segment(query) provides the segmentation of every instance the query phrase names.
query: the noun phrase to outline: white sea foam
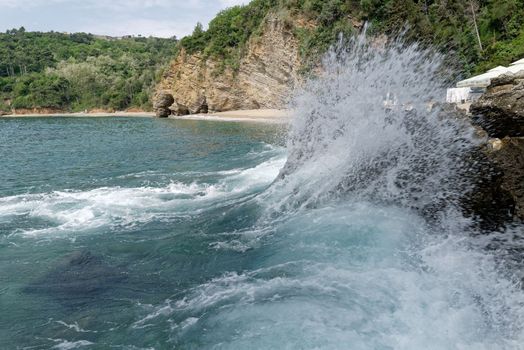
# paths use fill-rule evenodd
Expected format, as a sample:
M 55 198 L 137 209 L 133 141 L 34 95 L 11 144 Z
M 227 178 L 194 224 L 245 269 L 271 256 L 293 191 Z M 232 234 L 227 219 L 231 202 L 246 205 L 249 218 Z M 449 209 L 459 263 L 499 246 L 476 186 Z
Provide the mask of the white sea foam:
M 274 180 L 285 161 L 281 156 L 247 169 L 237 169 L 213 174 L 221 179 L 213 184 L 196 182 L 190 183 L 173 182 L 163 187 L 139 187 L 135 188 L 115 187 L 105 187 L 84 191 L 58 191 L 40 194 L 29 194 L 0 198 L 0 221 L 8 221 L 17 216 L 48 221 L 49 225 L 44 228 L 20 230 L 12 233 L 28 236 L 39 236 L 92 230 L 102 228 L 119 228 L 132 227 L 152 221 L 197 214 L 216 205 L 222 205 L 231 199 L 244 195 L 269 184 Z
M 187 326 L 207 330 L 203 344 L 211 345 L 220 342 L 224 348 L 248 347 L 254 349 L 273 347 L 324 348 L 337 348 L 366 349 L 518 349 L 524 340 L 524 296 L 518 285 L 500 276 L 493 263 L 493 257 L 471 248 L 463 238 L 428 235 L 426 224 L 414 214 L 393 208 L 384 208 L 362 204 L 310 211 L 293 218 L 276 228 L 275 240 L 271 240 L 271 255 L 256 263 L 263 267 L 241 273 L 231 272 L 192 289 L 182 299 L 169 301 L 150 312 L 138 323 L 142 326 L 180 318 L 199 318 L 198 322 Z M 179 329 L 171 327 L 172 331 L 179 337 Z
M 59 339 L 51 339 L 54 341 L 60 343 L 53 346 L 53 349 L 65 350 L 69 350 L 76 349 L 92 345 L 95 345 L 92 342 L 84 340 L 74 341 L 70 341 Z
M 67 324 L 66 322 L 62 321 L 56 321 L 56 323 L 60 324 L 68 328 L 68 329 L 72 329 L 76 332 L 81 333 L 97 333 L 97 331 L 95 331 L 85 330 L 80 327 L 77 322 L 75 322 L 72 324 Z
M 224 273 L 151 310 L 145 310 L 140 324 L 180 324 L 188 319 L 199 319 L 181 331 L 171 327 L 173 343 L 183 345 L 197 334 L 200 348 L 248 349 L 293 348 L 316 349 L 459 349 L 463 350 L 524 349 L 524 294 L 518 279 L 496 261 L 497 256 L 487 251 L 470 234 L 470 223 L 456 208 L 457 198 L 470 187 L 462 157 L 479 143 L 469 126 L 437 107 L 430 110 L 428 103 L 437 101 L 442 88 L 438 75 L 441 56 L 398 42 L 382 48 L 371 46 L 362 35 L 348 47 L 343 45 L 331 51 L 325 58 L 321 76 L 307 82 L 295 101 L 295 113 L 288 144 L 289 159 L 278 180 L 256 199 L 268 209 L 256 226 L 222 235 L 225 239 L 211 245 L 216 249 L 231 249 L 249 254 L 250 268 Z

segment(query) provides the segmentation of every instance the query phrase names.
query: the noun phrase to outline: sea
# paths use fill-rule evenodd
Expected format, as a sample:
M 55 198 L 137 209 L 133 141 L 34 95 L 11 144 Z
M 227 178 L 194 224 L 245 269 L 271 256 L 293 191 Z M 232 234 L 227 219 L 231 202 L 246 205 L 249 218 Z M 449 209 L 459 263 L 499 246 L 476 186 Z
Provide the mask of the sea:
M 145 118 L 0 118 L 0 349 L 334 349 L 375 350 L 468 349 L 475 350 L 524 349 L 524 295 L 521 284 L 520 226 L 482 233 L 473 218 L 464 216 L 456 205 L 455 196 L 469 185 L 462 156 L 478 143 L 473 130 L 458 119 L 442 118 L 443 110 L 416 104 L 423 96 L 432 99 L 442 92 L 436 74 L 440 56 L 415 46 L 396 44 L 380 49 L 359 37 L 332 50 L 323 61 L 324 72 L 296 92 L 293 102 L 294 118 L 290 125 Z

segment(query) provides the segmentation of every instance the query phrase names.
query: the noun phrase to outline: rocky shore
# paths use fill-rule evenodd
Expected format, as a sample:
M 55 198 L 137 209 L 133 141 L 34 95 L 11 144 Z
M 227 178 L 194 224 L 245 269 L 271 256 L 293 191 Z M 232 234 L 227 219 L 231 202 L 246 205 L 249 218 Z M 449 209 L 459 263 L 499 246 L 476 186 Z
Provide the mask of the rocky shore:
M 197 102 L 193 104 L 192 108 L 185 106 L 175 99 L 171 93 L 165 91 L 161 91 L 156 93 L 153 99 L 153 105 L 154 111 L 157 117 L 162 118 L 166 118 L 171 115 L 178 116 L 184 116 L 192 114 L 207 114 L 209 110 L 206 97 L 202 95 Z
M 489 183 L 491 188 L 484 187 L 481 197 L 492 199 L 485 204 L 484 211 L 501 212 L 506 214 L 510 219 L 524 221 L 524 71 L 514 74 L 508 74 L 492 79 L 491 84 L 484 95 L 470 106 L 471 117 L 474 124 L 486 132 L 489 139 L 485 147 L 484 152 L 493 170 L 490 177 L 484 180 L 484 184 Z

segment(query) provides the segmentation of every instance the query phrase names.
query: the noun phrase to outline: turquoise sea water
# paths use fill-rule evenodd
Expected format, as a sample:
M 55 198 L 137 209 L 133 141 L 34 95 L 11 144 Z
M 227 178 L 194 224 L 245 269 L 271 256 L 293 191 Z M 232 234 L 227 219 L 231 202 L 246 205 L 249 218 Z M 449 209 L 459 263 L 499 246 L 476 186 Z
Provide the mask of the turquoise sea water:
M 337 199 L 317 206 L 296 204 L 286 211 L 279 203 L 302 190 L 298 187 L 289 192 L 276 179 L 286 160 L 282 126 L 131 118 L 27 118 L 0 120 L 0 349 L 463 349 L 523 349 L 523 293 L 486 251 L 479 249 L 467 237 L 435 234 L 416 213 L 396 205 Z M 324 170 L 320 166 L 307 173 L 311 176 Z

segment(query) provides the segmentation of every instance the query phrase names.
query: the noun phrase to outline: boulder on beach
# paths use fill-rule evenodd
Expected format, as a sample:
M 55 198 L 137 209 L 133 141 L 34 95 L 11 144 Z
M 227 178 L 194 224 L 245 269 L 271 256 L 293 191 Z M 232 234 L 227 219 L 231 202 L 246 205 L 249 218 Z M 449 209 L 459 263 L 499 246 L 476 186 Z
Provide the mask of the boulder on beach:
M 168 108 L 157 108 L 155 109 L 156 117 L 161 118 L 166 118 L 170 116 L 171 114 L 171 110 Z
M 177 102 L 176 102 L 170 107 L 171 113 L 172 114 L 178 116 L 182 116 L 191 114 L 187 106 Z
M 514 74 L 505 74 L 497 78 L 492 79 L 491 83 L 486 92 L 480 99 L 471 105 L 470 111 L 473 116 L 473 122 L 486 130 L 490 137 L 498 138 L 511 137 L 520 137 L 524 136 L 524 70 Z
M 161 92 L 156 94 L 153 100 L 153 107 L 157 117 L 164 118 L 168 117 L 171 113 L 170 107 L 172 106 L 175 101 L 173 95 L 169 93 L 165 92 Z

